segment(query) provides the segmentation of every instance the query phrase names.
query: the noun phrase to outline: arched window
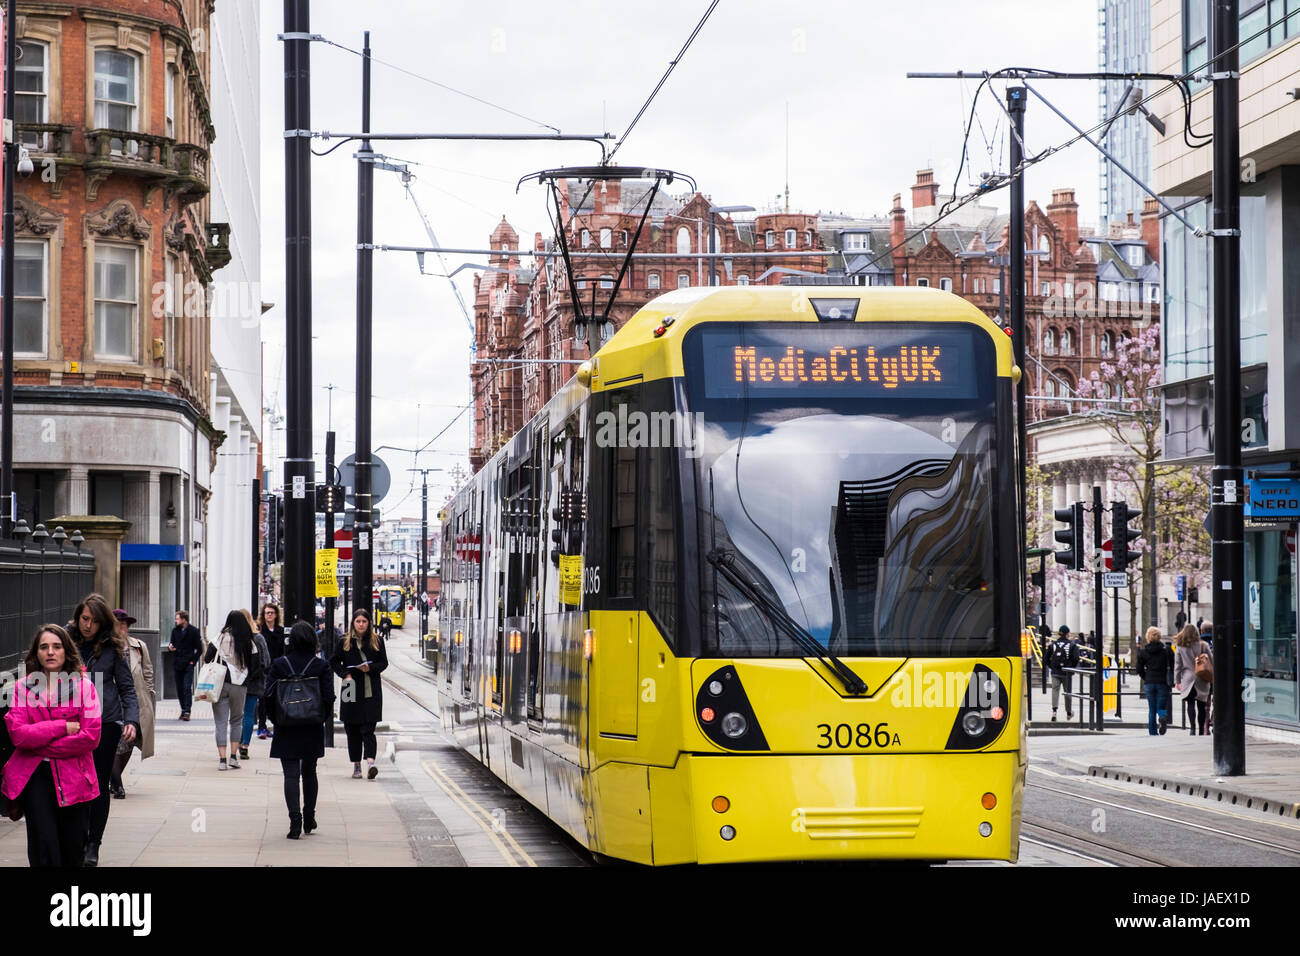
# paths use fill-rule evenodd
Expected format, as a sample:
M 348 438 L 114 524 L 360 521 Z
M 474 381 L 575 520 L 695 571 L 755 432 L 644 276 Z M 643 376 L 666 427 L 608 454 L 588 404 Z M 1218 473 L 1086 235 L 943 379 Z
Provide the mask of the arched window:
M 1047 236 L 1044 235 L 1039 237 L 1038 248 L 1040 252 L 1047 253 L 1049 258 L 1051 249 L 1050 241 Z
M 929 279 L 924 277 L 916 279 L 916 285 L 919 287 L 929 287 Z
M 1113 349 L 1113 344 L 1114 340 L 1113 335 L 1110 331 L 1103 331 L 1100 340 L 1100 354 L 1103 356 L 1111 356 Z
M 769 249 L 773 248 L 775 245 L 775 234 L 773 230 L 767 230 L 765 233 L 765 247 Z
M 750 277 L 746 274 L 738 274 L 736 278 L 736 284 L 740 286 L 748 286 L 750 283 Z
M 684 226 L 678 229 L 676 235 L 676 253 L 680 255 L 689 254 L 691 250 L 690 233 L 688 228 Z
M 805 230 L 804 235 L 805 246 L 811 249 L 812 245 L 812 232 L 809 230 Z
M 952 279 L 948 277 L 944 277 L 940 279 L 940 289 L 947 292 L 952 292 Z
M 681 289 L 690 287 L 690 273 L 682 272 L 678 274 L 678 288 Z
M 785 232 L 784 242 L 787 249 L 793 249 L 797 247 L 797 232 L 793 229 L 787 229 Z
M 1043 394 L 1048 397 L 1055 397 L 1056 393 L 1056 382 L 1049 376 L 1045 376 L 1043 386 Z
M 582 248 L 586 248 L 590 247 L 591 241 L 591 235 L 589 230 L 585 228 L 581 229 L 580 239 Z
M 1074 394 L 1074 383 L 1073 378 L 1069 372 L 1063 369 L 1057 369 L 1054 374 L 1057 380 L 1058 390 L 1058 394 L 1063 397 L 1067 397 Z
M 602 228 L 600 231 L 600 246 L 604 249 L 608 249 L 612 247 L 612 229 L 608 228 Z
M 647 281 L 647 287 L 650 289 L 661 289 L 661 278 L 659 272 L 652 272 L 648 274 Z
M 1042 347 L 1045 354 L 1055 354 L 1056 348 L 1057 334 L 1054 328 L 1049 328 L 1043 331 L 1043 343 Z
M 714 251 L 719 252 L 723 251 L 722 235 L 720 229 L 715 227 L 712 231 Z
M 1060 341 L 1060 353 L 1063 355 L 1069 355 L 1073 354 L 1073 343 L 1072 334 L 1069 329 L 1062 330 Z
M 605 289 L 612 289 L 614 286 L 614 277 L 609 274 L 605 274 L 600 277 L 600 288 Z

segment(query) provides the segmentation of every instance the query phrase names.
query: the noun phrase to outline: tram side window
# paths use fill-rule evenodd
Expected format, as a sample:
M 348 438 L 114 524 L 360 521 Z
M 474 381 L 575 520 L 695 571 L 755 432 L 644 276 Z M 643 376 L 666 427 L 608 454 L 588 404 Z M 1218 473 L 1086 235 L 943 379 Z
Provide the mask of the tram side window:
M 675 629 L 679 593 L 677 584 L 676 487 L 676 449 L 670 447 L 646 448 L 646 506 L 643 513 L 643 548 L 641 556 L 643 574 L 648 580 L 648 606 L 666 640 L 671 643 Z

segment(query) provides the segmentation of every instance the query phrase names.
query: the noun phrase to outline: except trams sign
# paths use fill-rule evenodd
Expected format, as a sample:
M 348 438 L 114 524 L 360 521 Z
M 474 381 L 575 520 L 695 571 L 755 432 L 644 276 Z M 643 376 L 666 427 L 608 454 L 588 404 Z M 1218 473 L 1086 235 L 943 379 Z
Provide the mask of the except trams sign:
M 1104 572 L 1102 576 L 1103 587 L 1110 588 L 1125 588 L 1129 586 L 1129 580 L 1127 572 Z

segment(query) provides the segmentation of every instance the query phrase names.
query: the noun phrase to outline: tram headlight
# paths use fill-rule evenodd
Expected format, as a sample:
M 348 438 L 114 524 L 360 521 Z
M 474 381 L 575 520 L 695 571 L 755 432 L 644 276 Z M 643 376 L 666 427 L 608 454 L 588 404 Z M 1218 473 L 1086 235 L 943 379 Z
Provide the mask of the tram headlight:
M 742 714 L 735 712 L 731 712 L 722 717 L 721 728 L 724 734 L 728 737 L 734 739 L 742 737 L 746 732 L 748 728 L 748 722 Z
M 721 696 L 724 690 L 724 686 L 721 681 L 713 680 L 708 683 L 708 690 L 711 695 L 716 696 Z
M 726 825 L 720 828 L 720 835 L 723 840 L 729 841 L 735 838 L 736 834 L 735 828 L 729 825 Z
M 970 711 L 965 714 L 962 719 L 962 728 L 970 737 L 978 737 L 984 732 L 986 725 L 986 719 L 980 712 L 974 711 Z

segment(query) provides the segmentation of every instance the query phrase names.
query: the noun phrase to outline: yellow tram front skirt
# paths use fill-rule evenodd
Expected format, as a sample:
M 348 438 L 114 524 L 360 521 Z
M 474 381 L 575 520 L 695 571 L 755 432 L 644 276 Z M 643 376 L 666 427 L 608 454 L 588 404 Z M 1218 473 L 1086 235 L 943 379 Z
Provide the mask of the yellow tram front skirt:
M 1017 855 L 1024 770 L 1015 752 L 922 754 L 721 756 L 684 755 L 675 768 L 651 768 L 649 778 L 653 819 L 654 861 L 657 865 L 695 861 L 709 863 L 779 860 L 872 859 L 926 860 L 987 859 L 1015 861 Z

